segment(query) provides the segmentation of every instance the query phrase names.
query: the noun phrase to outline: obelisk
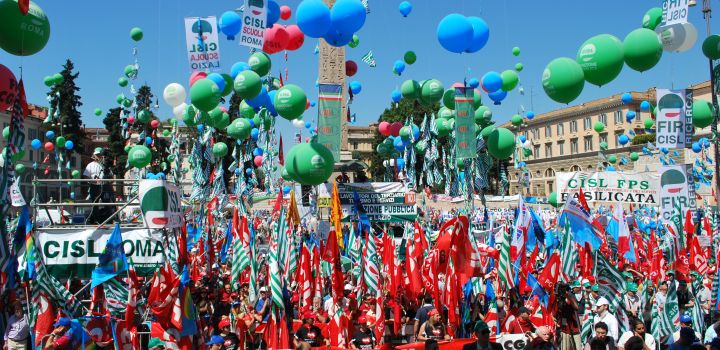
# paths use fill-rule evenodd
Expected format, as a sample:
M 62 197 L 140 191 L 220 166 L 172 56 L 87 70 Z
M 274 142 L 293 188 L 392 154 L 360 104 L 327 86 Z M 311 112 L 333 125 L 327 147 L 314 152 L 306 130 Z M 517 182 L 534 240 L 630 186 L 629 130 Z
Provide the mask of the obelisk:
M 335 47 L 328 44 L 322 37 L 319 41 L 319 77 L 318 82 L 321 84 L 338 84 L 342 88 L 341 92 L 343 97 L 342 101 L 341 134 L 341 145 L 340 147 L 341 153 L 347 153 L 349 149 L 348 146 L 347 107 L 345 96 L 347 92 L 345 69 L 345 47 Z M 336 0 L 324 0 L 325 4 L 331 9 Z

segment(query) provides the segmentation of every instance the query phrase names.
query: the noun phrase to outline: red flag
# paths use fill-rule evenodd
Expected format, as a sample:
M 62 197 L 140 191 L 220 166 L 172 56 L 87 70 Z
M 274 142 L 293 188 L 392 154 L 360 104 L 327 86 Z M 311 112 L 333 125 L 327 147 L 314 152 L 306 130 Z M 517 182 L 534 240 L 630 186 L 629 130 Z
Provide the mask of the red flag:
M 284 166 L 285 163 L 284 158 L 283 144 L 282 135 L 280 135 L 279 142 L 278 156 L 278 160 L 280 165 Z
M 418 257 L 422 256 L 424 252 L 428 249 L 428 243 L 424 231 L 416 220 L 414 223 L 414 244 L 416 248 L 414 252 L 414 257 Z
M 534 249 L 526 263 L 523 265 L 522 274 L 526 276 L 526 275 L 531 273 L 535 268 L 538 254 L 539 252 L 539 244 L 536 244 L 535 248 Z
M 311 260 L 312 260 L 310 251 L 308 245 L 303 242 L 300 252 L 299 267 L 297 270 L 297 281 L 298 291 L 300 294 L 300 308 L 312 306 L 312 286 L 313 282 L 312 279 Z
M 95 314 L 90 317 L 88 321 L 84 327 L 87 331 L 92 341 L 98 343 L 108 343 L 113 340 L 113 335 L 110 323 L 109 315 L 101 315 Z
M 322 298 L 322 291 L 324 290 L 323 285 L 323 280 L 321 275 L 320 251 L 321 251 L 317 245 L 314 245 L 312 250 L 313 256 L 313 261 L 314 279 L 313 283 L 314 287 L 314 296 Z
M 35 325 L 34 332 L 35 346 L 39 348 L 44 337 L 48 334 L 53 331 L 54 327 L 53 327 L 56 317 L 56 311 L 48 295 L 41 289 L 32 300 L 32 303 L 40 306 Z
M 676 260 L 674 263 L 674 269 L 678 280 L 684 279 L 690 272 L 689 261 L 687 255 L 687 249 L 680 250 Z
M 178 304 L 179 310 L 179 284 L 180 280 L 167 262 L 162 268 L 156 272 L 153 278 L 153 283 L 148 296 L 147 301 L 151 311 L 158 321 L 165 326 L 169 326 L 171 322 L 179 328 L 181 328 L 181 322 L 180 315 L 175 315 L 175 304 Z
M 331 285 L 332 289 L 332 295 L 335 300 L 341 300 L 343 293 L 343 289 L 344 279 L 342 273 L 341 260 L 339 251 L 338 240 L 333 238 L 337 236 L 333 229 L 329 235 L 323 256 L 323 260 L 327 261 L 332 267 Z
M 684 231 L 686 235 L 687 240 L 685 241 L 689 245 L 692 240 L 695 230 L 695 224 L 694 226 L 691 210 L 687 210 L 686 213 L 684 223 Z
M 407 290 L 408 297 L 412 299 L 412 300 L 416 300 L 422 290 L 423 285 L 421 279 L 420 272 L 418 268 L 419 264 L 418 260 L 416 256 L 416 251 L 420 249 L 416 245 L 410 244 L 406 244 L 406 248 L 405 271 L 408 279 Z
M 178 251 L 179 249 L 177 260 L 178 258 L 178 266 L 181 271 L 183 270 L 185 266 L 188 262 L 187 241 L 187 228 L 185 224 L 182 224 L 179 233 L 177 230 L 177 239 Z
M 29 114 L 29 107 L 27 102 L 26 97 L 23 81 L 22 79 L 21 79 L 18 84 L 18 91 L 20 100 L 20 104 L 22 109 L 23 114 L 23 118 L 27 117 Z M 19 2 L 23 2 L 22 0 Z
M 128 283 L 128 297 L 126 310 L 125 317 L 124 321 L 129 324 L 134 324 L 134 315 L 137 304 L 140 285 L 138 281 L 136 272 L 134 268 L 134 264 L 130 263 L 128 266 L 128 275 L 127 279 Z
M 136 326 L 131 322 L 127 322 L 124 320 L 118 320 L 116 324 L 115 333 L 118 344 L 118 349 L 140 349 L 140 344 Z
M 24 16 L 28 14 L 29 10 L 30 2 L 30 0 L 19 0 L 18 3 L 19 9 L 20 11 Z
M 693 267 L 693 269 L 699 273 L 704 276 L 707 272 L 708 268 L 707 262 L 707 258 L 704 254 L 703 250 L 699 243 L 697 236 L 694 236 L 690 246 L 691 251 L 691 255 Z
M 541 286 L 546 290 L 554 290 L 554 286 L 557 282 L 558 277 L 561 272 L 560 268 L 561 262 L 559 252 L 555 251 L 551 256 L 542 272 L 538 277 L 538 281 Z

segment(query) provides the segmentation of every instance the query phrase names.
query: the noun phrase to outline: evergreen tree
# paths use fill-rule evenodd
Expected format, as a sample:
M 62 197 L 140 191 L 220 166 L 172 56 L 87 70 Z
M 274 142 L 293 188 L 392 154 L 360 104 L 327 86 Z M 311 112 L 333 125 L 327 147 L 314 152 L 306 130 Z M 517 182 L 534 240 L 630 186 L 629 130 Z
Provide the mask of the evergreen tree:
M 52 87 L 49 93 L 51 110 L 58 112 L 58 118 L 54 120 L 47 129 L 54 131 L 56 135 L 65 137 L 66 140 L 72 140 L 75 146 L 69 153 L 78 152 L 82 153 L 84 149 L 85 134 L 81 117 L 81 114 L 78 109 L 82 106 L 81 97 L 77 94 L 81 89 L 75 84 L 75 80 L 79 75 L 79 73 L 73 73 L 74 66 L 71 60 L 68 58 L 60 73 L 64 79 L 62 83 Z
M 169 173 L 171 164 L 166 160 L 170 154 L 169 149 L 170 145 L 168 140 L 157 136 L 157 130 L 152 128 L 150 124 L 152 120 L 158 120 L 153 111 L 153 100 L 154 96 L 149 86 L 143 84 L 139 89 L 135 98 L 136 106 L 136 115 L 145 110 L 150 113 L 152 119 L 147 123 L 140 123 L 137 119 L 132 127 L 141 137 L 139 142 L 151 148 L 152 158 L 148 171 L 155 173 L 160 172 Z M 153 142 L 152 147 L 148 146 L 145 142 L 146 137 L 153 137 Z
M 106 150 L 109 161 L 112 165 L 111 169 L 116 178 L 122 178 L 126 172 L 127 154 L 125 151 L 125 147 L 126 141 L 123 136 L 120 115 L 121 111 L 123 111 L 121 107 L 115 107 L 117 108 L 110 109 L 103 120 L 106 129 L 109 135 Z M 116 191 L 116 193 L 122 194 L 121 193 Z

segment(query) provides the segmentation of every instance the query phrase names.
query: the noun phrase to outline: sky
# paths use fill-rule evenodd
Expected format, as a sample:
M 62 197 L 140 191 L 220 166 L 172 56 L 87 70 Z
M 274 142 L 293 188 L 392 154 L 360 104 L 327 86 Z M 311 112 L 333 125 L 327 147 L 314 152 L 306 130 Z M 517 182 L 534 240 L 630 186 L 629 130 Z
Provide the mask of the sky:
M 555 1 L 507 0 L 411 0 L 413 11 L 406 19 L 398 11 L 399 0 L 369 0 L 370 13 L 363 27 L 358 33 L 360 44 L 357 48 L 346 48 L 347 59 L 356 60 L 359 72 L 348 80 L 362 83 L 362 92 L 355 97 L 351 110 L 357 116 L 355 125 L 366 125 L 377 120 L 383 110 L 390 107 L 390 94 L 406 80 L 440 79 L 446 87 L 464 79 L 479 78 L 486 72 L 512 69 L 519 61 L 525 68 L 519 75 L 524 94 L 515 89 L 498 107 L 484 94 L 483 103 L 491 107 L 494 119 L 499 125 L 523 109 L 537 114 L 564 107 L 548 98 L 542 89 L 541 78 L 544 68 L 552 59 L 565 56 L 574 59 L 581 44 L 594 35 L 611 34 L 623 39 L 629 32 L 641 26 L 643 14 L 650 8 L 661 4 L 660 0 Z M 131 83 L 137 88 L 146 82 L 160 101 L 156 114 L 164 121 L 172 117 L 172 110 L 162 99 L 162 91 L 167 84 L 177 82 L 188 88 L 189 69 L 184 36 L 184 17 L 217 16 L 242 5 L 243 1 L 214 0 L 210 1 L 163 0 L 92 1 L 86 0 L 60 1 L 38 0 L 38 4 L 48 16 L 51 24 L 50 40 L 45 48 L 33 56 L 17 57 L 0 50 L 0 63 L 8 67 L 19 77 L 21 66 L 29 103 L 47 106 L 43 77 L 59 72 L 66 58 L 71 58 L 80 74 L 76 82 L 81 89 L 83 122 L 89 127 L 102 127 L 102 118 L 93 114 L 95 107 L 105 111 L 116 106 L 115 97 L 121 93 L 130 96 L 130 87 L 122 88 L 116 84 L 125 66 L 138 60 L 140 67 L 138 78 Z M 660 63 L 648 72 L 640 73 L 626 67 L 614 81 L 601 88 L 588 84 L 574 104 L 628 91 L 642 91 L 654 86 L 662 88 L 680 88 L 709 79 L 708 63 L 701 50 L 702 41 L 705 36 L 705 23 L 699 5 L 690 10 L 690 21 L 698 30 L 698 41 L 689 51 L 681 53 L 664 53 Z M 444 50 L 437 40 L 436 29 L 440 19 L 452 13 L 481 17 L 489 24 L 490 38 L 484 49 L 472 54 L 457 54 Z M 306 38 L 303 48 L 289 53 L 287 62 L 281 53 L 273 55 L 273 75 L 288 68 L 289 77 L 286 82 L 301 86 L 312 101 L 317 99 L 318 56 L 313 53 L 318 39 Z M 232 63 L 248 60 L 249 49 L 223 37 L 220 41 L 222 72 L 229 73 Z M 393 63 L 409 50 L 414 51 L 419 59 L 400 76 L 392 73 Z M 298 130 L 283 119 L 277 124 L 287 140 Z M 294 16 L 281 24 L 295 24 L 294 12 L 301 0 L 277 0 L 278 4 L 291 6 Z M 373 69 L 361 62 L 360 58 L 372 49 L 378 65 Z M 135 26 L 144 30 L 144 39 L 137 44 L 129 38 L 129 32 Z M 314 122 L 318 110 L 310 108 L 303 118 Z M 522 50 L 518 58 L 511 54 L 515 45 Z M 717 18 L 710 23 L 714 32 L 718 29 Z M 716 2 L 716 18 L 720 17 L 720 8 Z M 134 46 L 138 54 L 133 56 Z

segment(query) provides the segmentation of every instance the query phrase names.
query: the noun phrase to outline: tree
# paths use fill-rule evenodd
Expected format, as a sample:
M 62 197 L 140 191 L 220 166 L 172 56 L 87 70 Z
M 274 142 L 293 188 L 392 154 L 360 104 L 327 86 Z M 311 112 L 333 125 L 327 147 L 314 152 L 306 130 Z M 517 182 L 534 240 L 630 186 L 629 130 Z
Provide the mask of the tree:
M 111 169 L 114 175 L 118 178 L 123 177 L 126 171 L 127 155 L 125 148 L 126 141 L 122 134 L 122 130 L 120 114 L 123 110 L 120 106 L 109 110 L 106 117 L 102 120 L 109 135 L 106 149 L 108 154 L 109 160 L 112 165 Z M 122 185 L 118 187 L 122 190 Z M 118 192 L 117 193 L 122 194 L 122 192 Z
M 73 73 L 74 67 L 73 62 L 68 58 L 60 73 L 64 78 L 62 83 L 53 86 L 48 94 L 51 109 L 58 112 L 58 119 L 54 120 L 48 129 L 54 131 L 56 135 L 65 137 L 66 140 L 72 140 L 75 146 L 70 152 L 84 152 L 84 147 L 85 135 L 81 115 L 78 108 L 82 106 L 81 97 L 77 94 L 81 89 L 75 85 L 75 80 L 79 75 L 79 73 Z
M 169 155 L 169 142 L 163 138 L 157 137 L 156 130 L 151 127 L 150 122 L 144 124 L 136 121 L 132 127 L 136 131 L 148 137 L 149 136 L 153 138 L 153 143 L 151 148 L 152 154 L 152 160 L 149 166 L 149 171 L 154 173 L 161 172 L 169 173 L 171 164 L 167 160 Z M 152 111 L 154 94 L 153 96 L 150 86 L 144 85 L 139 88 L 138 93 L 135 98 L 136 104 L 136 114 L 144 110 L 150 113 L 151 117 L 151 121 L 158 119 Z M 145 144 L 145 140 L 143 137 L 142 144 Z

